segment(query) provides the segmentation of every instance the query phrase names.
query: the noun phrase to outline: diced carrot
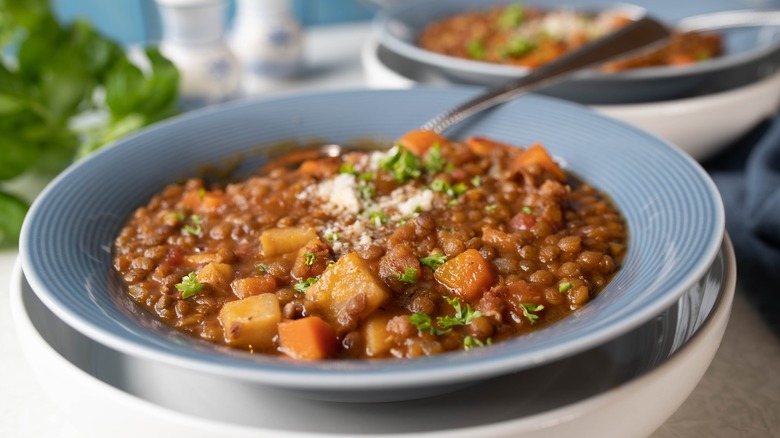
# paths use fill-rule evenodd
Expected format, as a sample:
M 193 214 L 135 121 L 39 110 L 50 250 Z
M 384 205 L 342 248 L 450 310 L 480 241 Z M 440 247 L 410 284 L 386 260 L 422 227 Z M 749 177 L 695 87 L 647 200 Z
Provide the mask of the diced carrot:
M 406 133 L 396 142 L 403 146 L 413 153 L 421 157 L 425 155 L 430 148 L 437 144 L 442 145 L 448 142 L 446 138 L 435 132 L 426 130 L 414 130 Z
M 196 213 L 204 213 L 215 212 L 226 202 L 224 193 L 219 190 L 205 192 L 201 190 L 190 191 L 185 194 L 180 202 L 181 205 Z
M 473 301 L 477 299 L 487 290 L 492 286 L 495 280 L 495 275 L 490 265 L 476 249 L 469 249 L 444 263 L 434 273 L 434 278 L 452 292 L 467 301 Z
M 282 322 L 278 324 L 278 330 L 280 350 L 292 358 L 304 360 L 316 360 L 325 359 L 334 356 L 337 350 L 338 342 L 335 330 L 327 323 L 318 317 L 312 316 L 296 320 Z
M 484 156 L 491 152 L 493 150 L 497 148 L 499 149 L 510 150 L 514 148 L 514 146 L 484 137 L 479 137 L 474 136 L 467 138 L 466 143 L 470 150 L 477 155 Z
M 511 163 L 510 167 L 516 169 L 536 165 L 552 174 L 558 179 L 564 181 L 566 177 L 563 171 L 544 148 L 544 147 L 539 144 L 534 144 L 520 155 Z

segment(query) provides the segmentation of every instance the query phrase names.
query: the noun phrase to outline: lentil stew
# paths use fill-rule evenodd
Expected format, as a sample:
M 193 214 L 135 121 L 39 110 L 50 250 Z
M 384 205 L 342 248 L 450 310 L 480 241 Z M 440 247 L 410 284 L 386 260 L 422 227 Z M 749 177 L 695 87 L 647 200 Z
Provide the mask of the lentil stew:
M 165 323 L 197 337 L 258 353 L 284 355 L 303 360 L 339 358 L 410 358 L 479 347 L 524 334 L 562 319 L 594 298 L 618 269 L 626 248 L 628 231 L 623 217 L 605 194 L 564 172 L 540 144 L 522 148 L 475 136 L 458 142 L 429 131 L 411 131 L 387 151 L 356 151 L 333 157 L 306 160 L 294 167 L 269 163 L 261 173 L 242 182 L 207 187 L 200 178 L 168 186 L 145 206 L 137 209 L 114 242 L 114 265 L 133 299 Z
M 619 11 L 606 11 L 598 13 L 589 13 L 567 9 L 544 10 L 517 3 L 480 10 L 471 10 L 433 22 L 424 28 L 419 38 L 419 45 L 426 50 L 458 58 L 530 68 L 535 68 L 555 60 L 569 52 L 626 24 L 630 19 Z M 668 45 L 650 52 L 609 63 L 604 67 L 605 71 L 614 72 L 647 67 L 687 65 L 721 56 L 723 52 L 722 36 L 714 33 L 694 32 L 679 33 L 674 33 Z

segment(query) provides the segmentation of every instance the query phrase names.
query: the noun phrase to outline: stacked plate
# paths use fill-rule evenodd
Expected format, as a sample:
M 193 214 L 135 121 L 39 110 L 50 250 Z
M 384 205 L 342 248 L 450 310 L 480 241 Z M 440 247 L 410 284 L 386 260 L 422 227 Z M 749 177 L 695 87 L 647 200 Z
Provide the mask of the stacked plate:
M 599 112 L 626 122 L 674 143 L 699 160 L 712 156 L 778 110 L 780 96 L 780 12 L 775 11 L 762 25 L 720 29 L 726 53 L 723 57 L 685 67 L 656 67 L 625 71 L 617 74 L 586 72 L 564 82 L 542 89 L 540 93 L 585 104 Z M 466 11 L 483 9 L 493 5 L 516 3 L 510 0 L 493 0 L 489 2 L 469 0 L 442 2 L 425 0 L 417 2 L 394 2 L 375 19 L 373 36 L 364 45 L 362 57 L 364 69 L 369 85 L 376 88 L 407 88 L 422 84 L 444 86 L 459 84 L 496 85 L 527 74 L 527 69 L 444 56 L 419 48 L 416 40 L 423 28 L 433 21 Z M 687 18 L 689 23 L 720 25 L 735 18 L 706 16 L 710 13 L 743 9 L 751 5 L 741 0 L 724 0 L 682 3 L 670 0 L 653 1 L 640 0 L 631 3 L 647 8 L 650 14 L 673 26 Z M 549 9 L 571 7 L 572 2 L 564 0 L 537 0 L 523 3 Z M 576 8 L 603 8 L 603 2 L 587 0 L 576 3 Z
M 454 352 L 418 360 L 296 362 L 235 351 L 197 340 L 162 325 L 133 302 L 112 267 L 112 243 L 128 216 L 166 185 L 199 174 L 199 169 L 227 169 L 244 176 L 263 164 L 280 146 L 313 141 L 345 144 L 360 138 L 393 139 L 476 94 L 479 89 L 451 87 L 408 90 L 361 90 L 297 95 L 265 100 L 249 100 L 185 114 L 115 143 L 63 172 L 37 199 L 25 221 L 20 248 L 21 267 L 13 280 L 14 314 L 29 362 L 46 389 L 85 433 L 101 436 L 173 435 L 238 437 L 263 435 L 303 437 L 357 435 L 396 436 L 580 436 L 598 432 L 600 436 L 642 436 L 653 432 L 684 401 L 709 366 L 726 327 L 735 285 L 734 257 L 724 230 L 723 207 L 716 188 L 701 167 L 680 149 L 649 134 L 576 105 L 542 96 L 527 95 L 457 127 L 452 137 L 485 136 L 523 146 L 540 141 L 570 171 L 609 194 L 623 214 L 630 231 L 627 254 L 619 272 L 595 299 L 566 319 L 525 336 L 470 351 Z

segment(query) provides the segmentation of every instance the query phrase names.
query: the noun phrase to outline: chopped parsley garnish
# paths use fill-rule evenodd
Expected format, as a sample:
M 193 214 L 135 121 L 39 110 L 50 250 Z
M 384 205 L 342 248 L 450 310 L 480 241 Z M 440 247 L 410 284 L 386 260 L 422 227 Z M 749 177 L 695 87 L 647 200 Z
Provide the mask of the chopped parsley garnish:
M 425 257 L 419 258 L 420 263 L 429 267 L 434 270 L 435 270 L 447 261 L 447 256 L 442 253 L 438 253 Z
M 259 263 L 256 265 L 258 270 L 262 273 L 264 273 L 268 272 L 268 268 L 267 264 Z
M 304 259 L 304 264 L 307 266 L 311 266 L 314 262 L 316 258 L 315 254 L 311 253 L 306 253 L 303 255 Z
M 440 192 L 445 193 L 449 196 L 454 198 L 466 192 L 468 188 L 465 183 L 459 183 L 452 185 L 448 182 L 442 179 L 435 179 L 430 185 L 430 189 L 435 192 Z
M 372 224 L 377 227 L 381 226 L 383 224 L 387 223 L 389 219 L 382 211 L 372 211 L 369 215 L 369 219 Z
M 464 350 L 468 351 L 474 348 L 482 347 L 486 345 L 492 345 L 492 338 L 487 338 L 486 342 L 482 342 L 482 341 L 475 337 L 470 336 L 466 336 L 463 341 Z
M 504 46 L 500 49 L 500 53 L 502 57 L 519 57 L 524 55 L 532 51 L 535 47 L 532 41 L 524 37 L 520 36 L 515 36 Z
M 206 192 L 205 188 L 200 188 L 198 191 L 198 197 L 199 199 L 203 199 L 205 197 L 206 193 Z
M 467 44 L 466 49 L 470 57 L 477 60 L 481 60 L 485 58 L 486 52 L 485 45 L 481 39 L 474 38 L 470 40 Z
M 433 174 L 441 172 L 447 166 L 447 162 L 441 154 L 441 150 L 438 143 L 432 146 L 427 153 L 425 163 L 425 167 L 428 173 Z
M 522 23 L 524 19 L 525 11 L 524 6 L 520 3 L 519 3 L 508 6 L 501 15 L 498 20 L 498 24 L 500 28 L 504 30 L 513 28 L 518 26 Z
M 295 284 L 293 287 L 296 292 L 303 294 L 305 294 L 305 293 L 309 287 L 318 281 L 319 277 L 310 277 L 305 280 L 303 280 Z
M 497 205 L 495 204 L 489 204 L 491 205 L 487 205 L 485 208 L 488 213 L 492 213 L 497 209 Z
M 183 299 L 188 298 L 198 293 L 203 289 L 205 285 L 197 280 L 196 273 L 191 271 L 187 276 L 182 277 L 182 283 L 175 284 L 175 288 L 179 290 Z
M 544 306 L 540 304 L 526 303 L 521 303 L 521 309 L 523 314 L 529 321 L 532 325 L 536 323 L 539 318 L 535 313 L 540 311 L 544 309 Z
M 473 177 L 470 181 L 474 187 L 480 187 L 482 183 L 482 179 L 480 175 Z
M 359 180 L 366 181 L 371 181 L 375 180 L 376 174 L 373 172 L 362 172 L 364 173 L 360 173 L 357 177 Z
M 574 284 L 570 282 L 564 282 L 559 284 L 559 288 L 558 288 L 560 293 L 564 293 L 573 288 L 574 286 Z
M 339 236 L 338 232 L 334 231 L 330 232 L 325 235 L 326 240 L 333 242 L 337 241 L 339 240 Z
M 521 210 L 524 214 L 531 215 L 535 214 L 534 213 L 533 209 L 527 206 L 526 206 L 521 209 Z
M 361 182 L 358 186 L 358 191 L 360 198 L 367 201 L 372 199 L 376 195 L 376 191 L 374 187 L 368 184 Z
M 420 177 L 422 173 L 421 168 L 421 162 L 420 158 L 401 145 L 396 145 L 397 150 L 393 155 L 381 161 L 379 164 L 381 168 L 393 174 L 394 178 L 397 182 L 405 182 Z
M 395 274 L 396 278 L 400 281 L 407 284 L 413 284 L 416 282 L 416 278 L 418 270 L 415 268 L 409 267 L 407 263 L 404 273 L 396 272 Z
M 353 163 L 347 162 L 345 162 L 340 165 L 339 170 L 339 174 L 348 174 L 355 175 L 356 173 L 355 168 Z
M 202 221 L 202 217 L 194 214 L 189 217 L 193 225 L 185 225 L 182 229 L 183 232 L 198 236 L 202 233 L 202 229 L 201 225 Z
M 437 324 L 443 328 L 447 328 L 458 325 L 468 325 L 475 319 L 483 315 L 477 310 L 472 310 L 467 302 L 464 310 L 460 301 L 456 298 L 443 297 L 455 309 L 455 316 L 441 316 L 437 317 Z
M 424 313 L 418 312 L 409 316 L 409 322 L 416 326 L 418 330 L 423 331 L 429 331 L 433 335 L 438 335 L 450 332 L 450 329 L 442 330 L 438 328 L 433 325 L 431 317 Z
M 454 200 L 450 200 L 447 204 L 448 207 L 453 207 L 459 205 L 459 202 L 457 200 L 453 199 Z
M 186 217 L 187 216 L 183 213 L 179 212 L 170 212 L 172 213 L 165 214 L 163 217 L 164 220 L 169 221 L 173 221 L 178 222 L 183 221 Z

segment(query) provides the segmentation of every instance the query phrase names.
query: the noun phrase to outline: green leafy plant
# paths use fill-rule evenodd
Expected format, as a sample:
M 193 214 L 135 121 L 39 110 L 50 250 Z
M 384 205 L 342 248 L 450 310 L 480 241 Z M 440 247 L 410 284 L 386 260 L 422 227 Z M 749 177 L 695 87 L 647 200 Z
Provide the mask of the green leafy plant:
M 25 174 L 52 177 L 71 163 L 108 143 L 177 112 L 179 77 L 178 69 L 154 48 L 146 49 L 149 67 L 146 73 L 130 62 L 123 48 L 99 33 L 87 21 L 77 20 L 71 23 L 61 23 L 53 13 L 49 0 L 0 0 L 0 48 L 4 54 L 12 54 L 0 61 L 0 150 L 3 156 L 0 167 L 0 246 L 16 244 L 23 217 L 27 207 L 21 199 L 7 192 L 6 182 Z M 90 116 L 94 123 L 84 123 Z

